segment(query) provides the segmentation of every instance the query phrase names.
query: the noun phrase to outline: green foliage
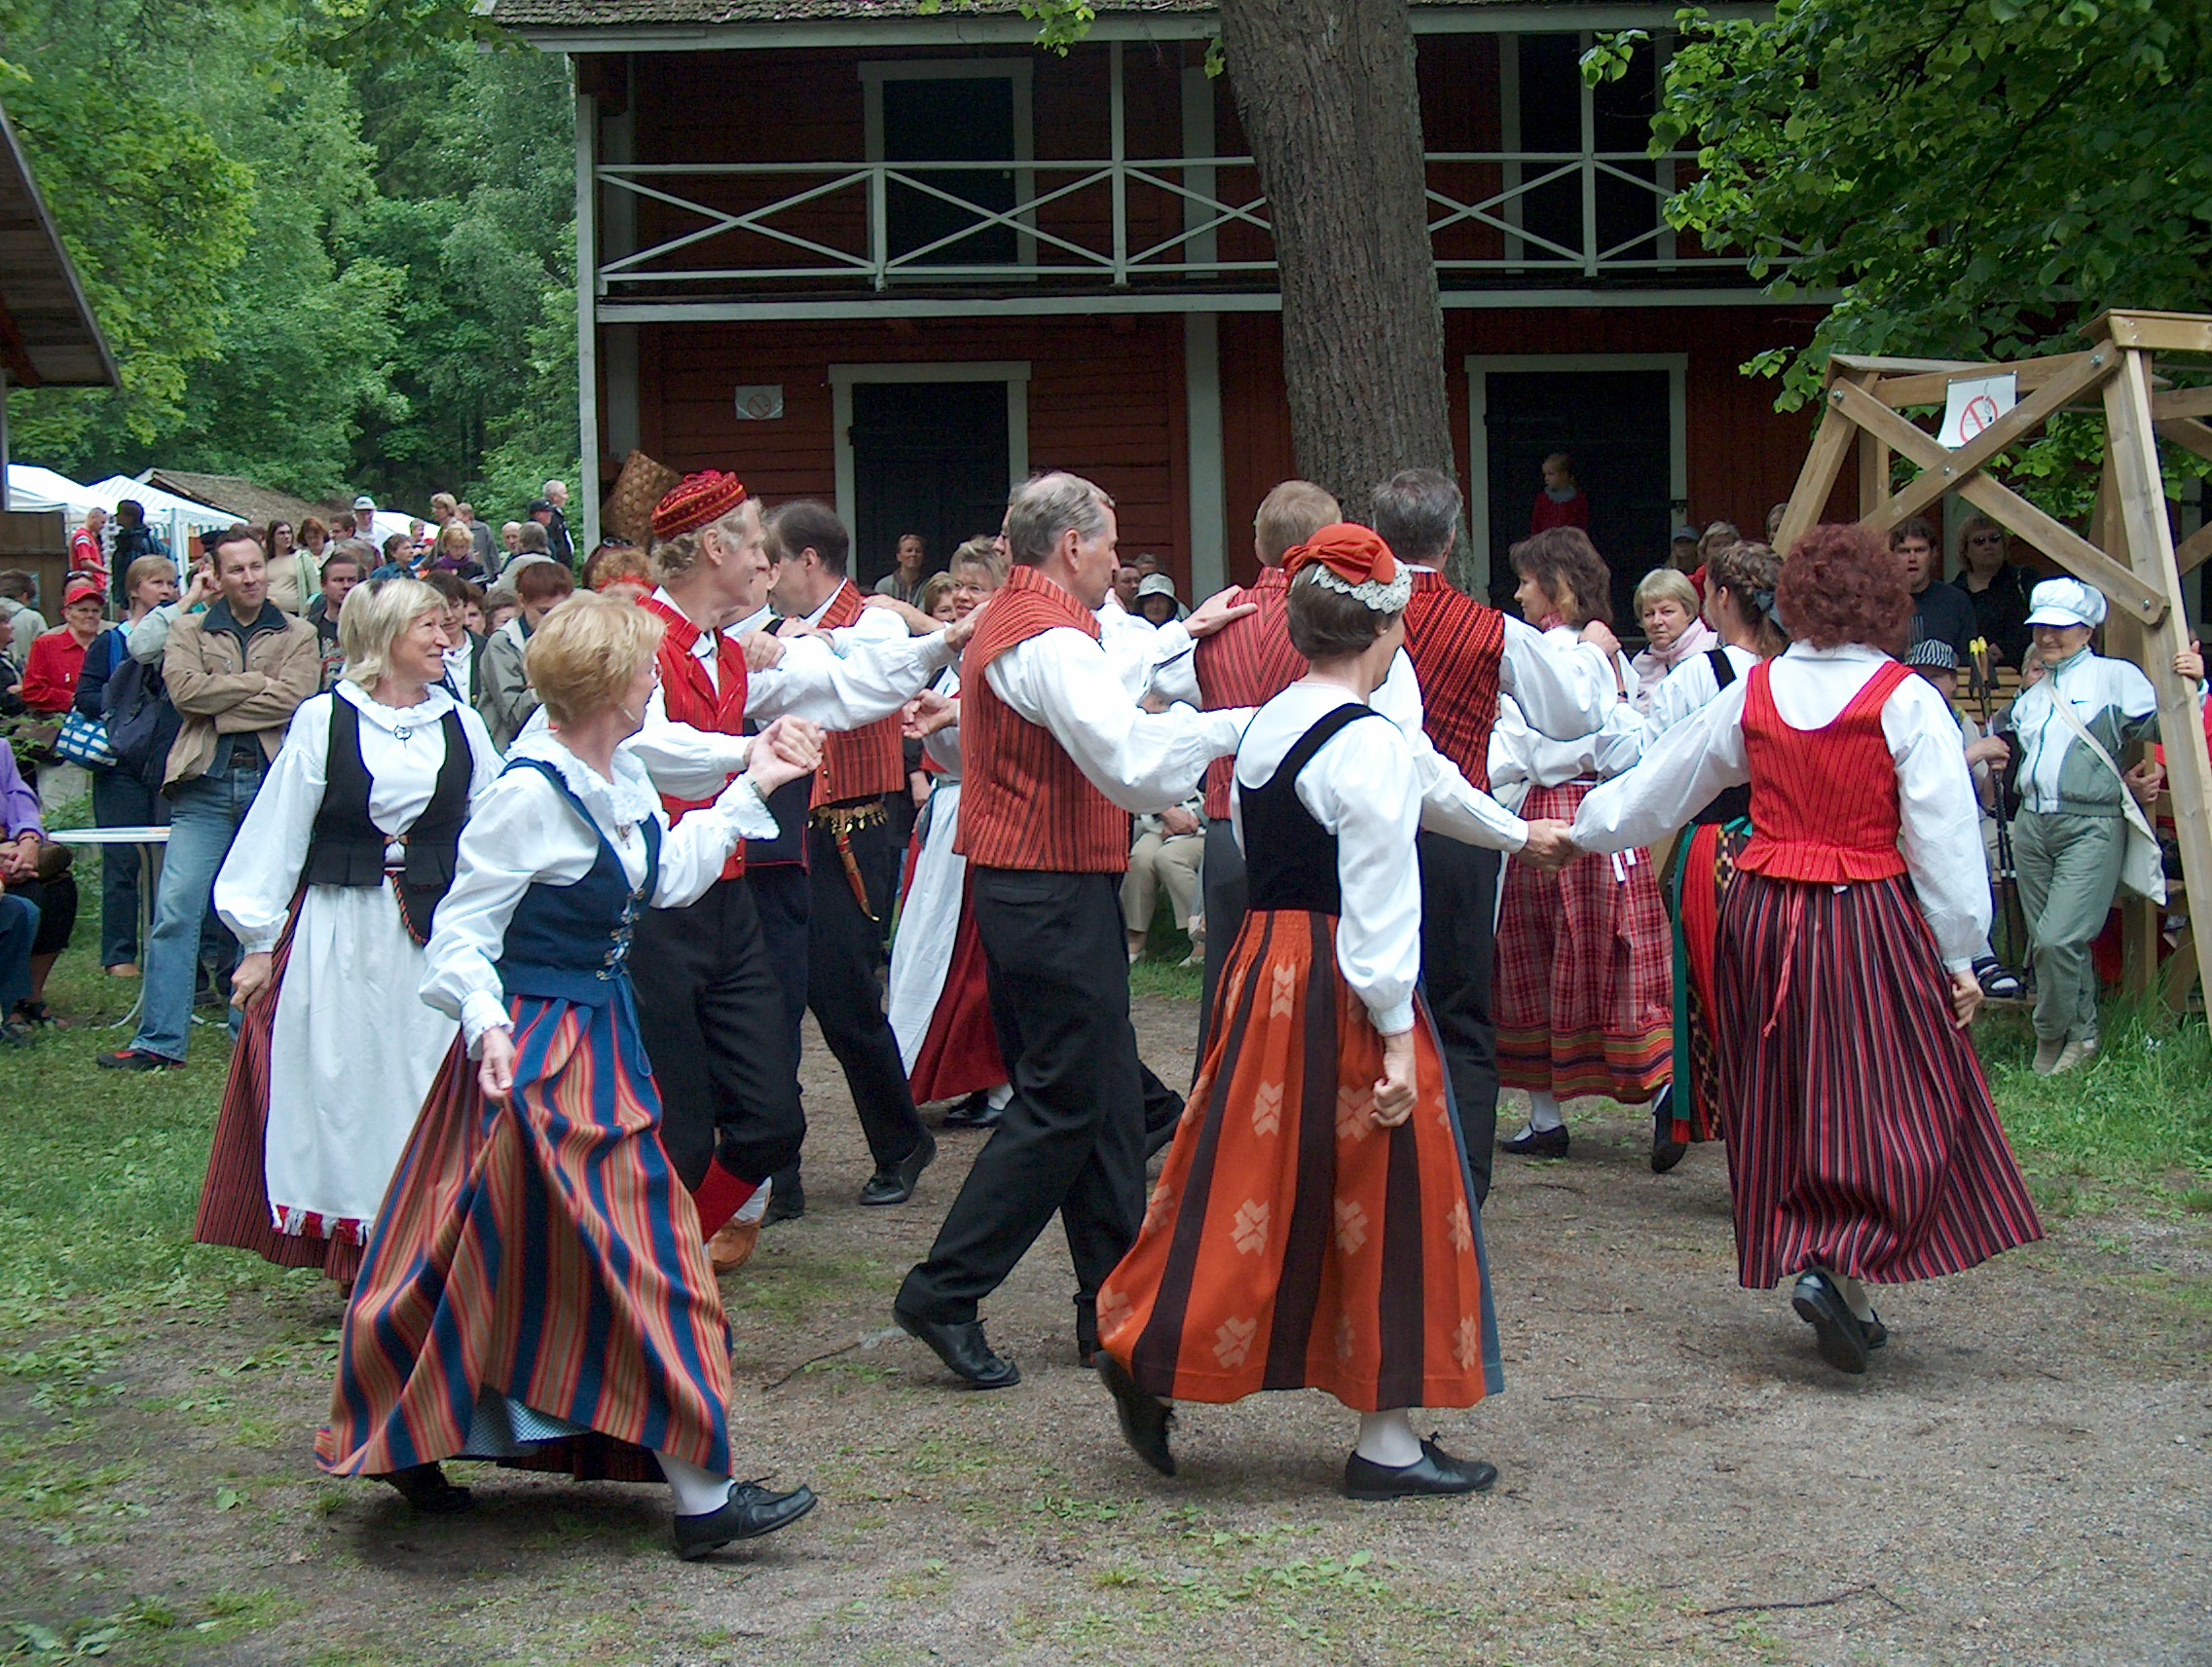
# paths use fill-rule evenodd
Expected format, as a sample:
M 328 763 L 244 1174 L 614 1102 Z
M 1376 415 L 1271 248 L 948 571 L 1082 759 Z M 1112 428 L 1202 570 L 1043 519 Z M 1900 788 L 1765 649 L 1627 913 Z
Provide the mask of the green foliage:
M 2005 359 L 2036 352 L 2108 308 L 2197 310 L 2208 304 L 2202 255 L 2212 231 L 2212 11 L 2203 0 L 1965 0 L 1934 9 L 1868 0 L 1780 0 L 1771 18 L 1714 19 L 1699 7 L 1680 11 L 1652 151 L 1699 146 L 1699 172 L 1666 206 L 1669 223 L 1714 246 L 1745 250 L 1780 299 L 1829 291 L 1839 298 L 1805 352 L 1763 354 L 1746 369 L 1785 377 L 1785 409 L 1812 395 L 1830 352 Z M 2023 484 L 2054 506 L 2085 494 L 2071 463 L 2080 444 L 2057 438 L 2014 460 Z M 1636 35 L 1605 39 L 1583 62 L 1588 80 L 1622 75 Z
M 16 454 L 89 479 L 159 465 L 237 474 L 319 499 L 362 490 L 418 509 L 441 487 L 478 498 L 487 519 L 516 511 L 546 476 L 578 472 L 574 411 L 572 122 L 564 61 L 527 51 L 478 51 L 487 23 L 455 0 L 0 0 L 0 56 L 18 67 L 5 96 L 123 374 L 122 395 L 45 389 L 12 396 Z

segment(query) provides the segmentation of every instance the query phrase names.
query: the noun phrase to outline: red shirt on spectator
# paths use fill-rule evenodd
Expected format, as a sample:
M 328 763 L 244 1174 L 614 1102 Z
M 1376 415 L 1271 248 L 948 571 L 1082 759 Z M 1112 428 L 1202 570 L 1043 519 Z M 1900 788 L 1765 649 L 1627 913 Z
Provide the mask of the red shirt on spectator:
M 88 528 L 80 526 L 73 535 L 70 543 L 69 569 L 72 574 L 90 574 L 104 583 L 106 576 L 106 562 L 99 537 Z
M 35 639 L 28 655 L 18 692 L 27 710 L 55 715 L 66 712 L 71 706 L 83 670 L 88 647 L 65 625 L 45 632 Z
M 1539 491 L 1535 499 L 1530 521 L 1530 537 L 1557 527 L 1574 527 L 1587 532 L 1589 524 L 1588 499 L 1577 487 L 1569 498 L 1563 501 L 1555 500 L 1548 491 Z

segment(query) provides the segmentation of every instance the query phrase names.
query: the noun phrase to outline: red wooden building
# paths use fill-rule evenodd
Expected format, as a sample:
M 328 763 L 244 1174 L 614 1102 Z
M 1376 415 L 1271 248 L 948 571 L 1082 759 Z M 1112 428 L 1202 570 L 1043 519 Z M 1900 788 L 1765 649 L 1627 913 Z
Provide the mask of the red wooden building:
M 765 497 L 822 496 L 853 525 L 861 574 L 883 572 L 900 532 L 924 531 L 939 560 L 957 537 L 995 528 L 1008 482 L 1048 464 L 1093 476 L 1118 500 L 1124 550 L 1158 552 L 1190 595 L 1249 573 L 1251 517 L 1264 492 L 1293 469 L 1268 215 L 1226 84 L 1203 71 L 1211 8 L 1186 0 L 1104 4 L 1087 42 L 1061 57 L 1033 49 L 1034 28 L 1008 0 L 947 1 L 936 16 L 881 0 L 495 0 L 499 21 L 575 62 L 583 444 L 605 482 L 633 446 L 676 467 L 730 466 Z M 1776 308 L 1733 259 L 1669 231 L 1658 206 L 1695 158 L 1647 156 L 1648 121 L 1671 5 L 1551 3 L 1415 4 L 1434 248 L 1444 296 L 1455 429 L 1477 559 L 1525 534 L 1545 453 L 1573 453 L 1602 547 L 1630 577 L 1664 558 L 1673 524 L 1727 518 L 1754 528 L 1794 480 L 1808 428 L 1737 368 L 1756 351 L 1805 339 L 1819 310 Z M 1646 26 L 1659 43 L 1627 81 L 1590 93 L 1575 68 L 1594 29 Z

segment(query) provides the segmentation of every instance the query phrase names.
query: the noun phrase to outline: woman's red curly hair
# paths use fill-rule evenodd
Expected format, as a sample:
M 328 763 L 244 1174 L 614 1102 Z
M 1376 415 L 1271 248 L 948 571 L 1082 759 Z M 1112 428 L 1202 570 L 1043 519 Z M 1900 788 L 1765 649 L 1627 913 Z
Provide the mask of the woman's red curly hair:
M 1777 609 L 1792 640 L 1823 648 L 1860 643 L 1898 655 L 1906 648 L 1914 607 L 1903 562 L 1881 535 L 1856 525 L 1823 524 L 1810 529 L 1791 548 L 1782 568 L 1776 591 Z

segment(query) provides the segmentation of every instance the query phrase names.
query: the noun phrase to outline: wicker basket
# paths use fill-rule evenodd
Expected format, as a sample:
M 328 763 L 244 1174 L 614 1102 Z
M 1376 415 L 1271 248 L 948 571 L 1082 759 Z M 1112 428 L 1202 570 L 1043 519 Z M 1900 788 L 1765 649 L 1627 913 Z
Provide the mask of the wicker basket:
M 643 547 L 650 543 L 652 511 L 669 491 L 681 483 L 682 473 L 654 461 L 639 450 L 629 452 L 612 491 L 603 504 L 601 520 L 604 532 Z

